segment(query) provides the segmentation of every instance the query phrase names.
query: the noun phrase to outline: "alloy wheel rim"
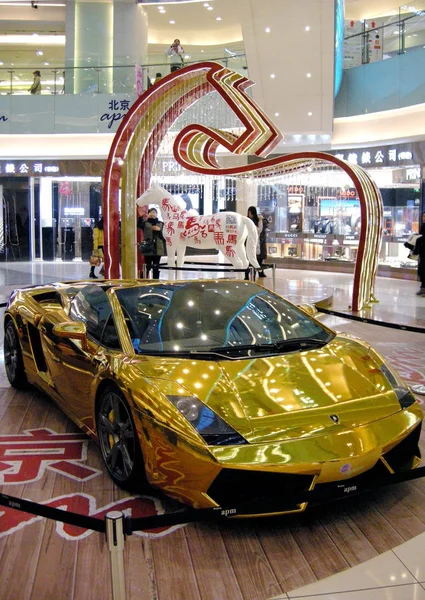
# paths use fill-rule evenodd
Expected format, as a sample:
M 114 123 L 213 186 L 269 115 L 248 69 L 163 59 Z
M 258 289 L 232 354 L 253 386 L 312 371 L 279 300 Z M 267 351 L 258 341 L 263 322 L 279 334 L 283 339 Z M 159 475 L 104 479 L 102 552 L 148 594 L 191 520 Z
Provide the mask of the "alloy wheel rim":
M 129 412 L 127 406 L 117 394 L 113 392 L 109 392 L 105 397 L 100 412 L 98 426 L 98 435 L 103 456 L 106 464 L 109 470 L 116 479 L 125 482 L 131 475 L 134 467 L 135 449 L 135 433 Z
M 15 337 L 11 331 L 9 327 L 6 332 L 4 348 L 5 366 L 7 375 L 12 379 L 14 379 L 16 375 L 18 364 L 18 356 Z

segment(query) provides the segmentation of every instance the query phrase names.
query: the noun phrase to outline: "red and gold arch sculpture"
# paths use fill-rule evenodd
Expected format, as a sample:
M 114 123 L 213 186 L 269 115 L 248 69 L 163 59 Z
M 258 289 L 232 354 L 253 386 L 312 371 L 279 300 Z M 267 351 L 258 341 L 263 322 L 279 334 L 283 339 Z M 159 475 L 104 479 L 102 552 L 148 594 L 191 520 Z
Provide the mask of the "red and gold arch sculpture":
M 105 269 L 108 277 L 118 278 L 121 263 L 123 277 L 130 278 L 137 276 L 136 210 L 135 199 L 149 187 L 153 165 L 162 140 L 177 118 L 198 99 L 213 91 L 217 91 L 243 124 L 238 135 L 199 124 L 191 124 L 180 131 L 174 143 L 174 157 L 183 167 L 195 173 L 213 176 L 231 175 L 237 177 L 265 178 L 306 169 L 313 165 L 317 168 L 330 164 L 337 165 L 349 175 L 360 199 L 361 211 L 361 230 L 353 284 L 352 309 L 358 312 L 372 300 L 383 221 L 382 200 L 378 189 L 366 171 L 359 167 L 322 152 L 307 152 L 290 154 L 270 159 L 266 158 L 282 139 L 281 134 L 268 117 L 245 92 L 253 83 L 245 77 L 216 63 L 205 62 L 184 68 L 165 77 L 138 98 L 122 122 L 113 141 L 106 166 L 103 199 L 103 209 L 105 225 Z M 253 164 L 225 169 L 220 164 L 216 152 L 220 145 L 233 154 L 253 155 L 262 158 Z M 119 196 L 121 195 L 121 253 L 119 245 Z

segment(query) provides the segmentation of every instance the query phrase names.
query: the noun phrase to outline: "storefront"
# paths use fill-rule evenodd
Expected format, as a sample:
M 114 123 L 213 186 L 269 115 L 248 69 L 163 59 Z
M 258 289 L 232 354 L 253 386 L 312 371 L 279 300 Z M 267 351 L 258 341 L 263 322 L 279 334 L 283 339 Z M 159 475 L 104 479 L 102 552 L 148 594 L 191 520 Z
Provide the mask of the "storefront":
M 356 259 L 360 232 L 360 202 L 352 182 L 344 172 L 333 165 L 313 167 L 279 176 L 256 179 L 197 175 L 183 169 L 168 151 L 158 156 L 153 169 L 152 178 L 184 201 L 187 209 L 195 209 L 201 214 L 210 214 L 225 210 L 234 210 L 246 214 L 248 206 L 255 205 L 268 223 L 268 255 L 286 267 L 352 270 Z M 66 161 L 9 160 L 0 162 L 0 188 L 2 203 L 0 214 L 0 261 L 39 260 L 88 260 L 92 247 L 92 227 L 101 214 L 102 206 L 101 186 L 106 160 Z M 384 206 L 384 234 L 379 258 L 380 274 L 405 275 L 402 270 L 413 276 L 417 264 L 408 259 L 404 243 L 412 232 L 417 232 L 425 209 L 422 196 L 422 178 L 425 161 L 425 142 L 382 147 L 333 151 L 334 155 L 367 168 L 381 190 Z
M 287 267 L 302 268 L 327 268 L 326 264 L 333 263 L 333 267 L 342 270 L 352 270 L 357 255 L 360 227 L 360 202 L 352 182 L 340 171 L 330 168 L 329 172 L 311 170 L 266 186 L 258 185 L 257 204 L 262 215 L 266 217 L 269 225 L 268 240 L 268 254 Z M 422 178 L 425 161 L 425 142 L 360 149 L 338 150 L 330 153 L 353 164 L 361 165 L 368 171 L 380 189 L 384 206 L 384 224 L 383 239 L 379 259 L 379 274 L 397 276 L 397 270 L 404 269 L 415 271 L 417 263 L 408 259 L 404 243 L 412 232 L 417 232 L 422 221 L 422 214 L 425 210 L 422 194 Z
M 0 161 L 0 195 L 2 202 L 0 213 L 0 261 L 57 260 L 87 260 L 92 250 L 92 226 L 101 214 L 101 177 L 104 171 L 106 161 L 98 160 L 72 161 L 26 160 Z

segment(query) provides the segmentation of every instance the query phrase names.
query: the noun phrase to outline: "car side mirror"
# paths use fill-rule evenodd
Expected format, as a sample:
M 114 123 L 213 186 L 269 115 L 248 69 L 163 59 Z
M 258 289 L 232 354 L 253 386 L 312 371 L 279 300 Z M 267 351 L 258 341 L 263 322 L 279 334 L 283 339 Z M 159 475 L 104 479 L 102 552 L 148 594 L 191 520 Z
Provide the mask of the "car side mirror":
M 306 313 L 311 317 L 316 318 L 319 313 L 319 312 L 315 306 L 311 304 L 301 304 L 303 305 L 298 305 L 298 309 L 299 308 Z
M 81 322 L 67 323 L 62 323 L 56 324 L 53 328 L 53 333 L 56 337 L 72 340 L 79 340 L 82 344 L 83 350 L 87 350 L 88 346 L 87 341 L 87 332 L 85 323 Z

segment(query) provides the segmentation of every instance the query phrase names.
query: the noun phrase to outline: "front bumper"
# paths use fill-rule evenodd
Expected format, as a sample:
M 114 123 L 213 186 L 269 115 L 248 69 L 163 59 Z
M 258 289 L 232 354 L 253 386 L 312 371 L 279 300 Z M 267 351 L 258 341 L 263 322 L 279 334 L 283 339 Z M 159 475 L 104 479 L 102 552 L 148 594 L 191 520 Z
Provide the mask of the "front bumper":
M 420 462 L 418 443 L 422 419 L 422 409 L 416 404 L 383 419 L 349 431 L 337 426 L 332 433 L 269 444 L 250 444 L 238 446 L 218 447 L 196 446 L 190 441 L 157 427 L 149 428 L 149 445 L 142 444 L 148 478 L 151 484 L 178 500 L 198 508 L 205 508 L 246 503 L 255 498 L 272 501 L 282 499 L 282 507 L 286 495 L 300 495 L 319 486 L 341 481 L 349 483 L 360 477 L 370 477 L 372 481 L 378 474 L 395 472 L 415 468 Z M 291 512 L 304 510 L 306 503 L 293 502 L 291 506 L 285 506 L 280 512 Z

